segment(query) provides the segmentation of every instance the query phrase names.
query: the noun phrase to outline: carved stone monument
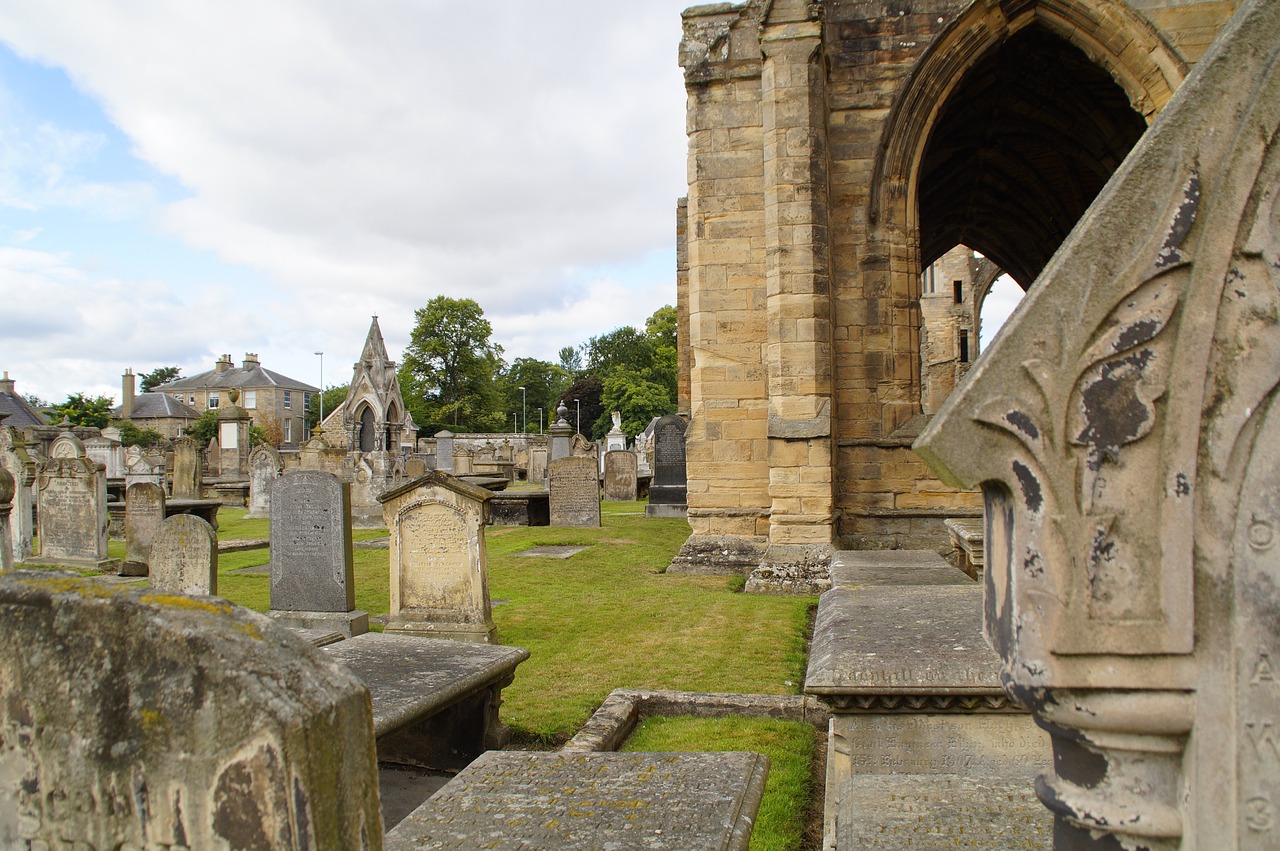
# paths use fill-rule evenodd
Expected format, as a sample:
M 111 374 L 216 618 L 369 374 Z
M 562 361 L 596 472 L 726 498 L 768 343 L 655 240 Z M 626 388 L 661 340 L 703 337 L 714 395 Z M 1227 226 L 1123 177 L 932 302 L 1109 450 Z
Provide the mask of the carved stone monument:
M 152 547 L 165 518 L 165 493 L 159 485 L 148 481 L 129 486 L 126 491 L 125 504 L 126 559 L 121 568 L 121 575 L 138 576 L 147 576 Z
M 0 571 L 12 570 L 14 562 L 12 548 L 12 538 L 10 532 L 10 518 L 15 490 L 15 484 L 12 475 L 6 470 L 0 467 Z
M 678 415 L 667 415 L 658 419 L 654 427 L 654 473 L 649 489 L 649 502 L 645 512 L 652 517 L 685 517 L 687 510 L 687 489 L 685 439 L 686 422 Z
M 217 593 L 217 576 L 218 554 L 216 535 L 211 525 L 202 518 L 188 514 L 178 514 L 166 519 L 152 544 L 150 563 L 150 585 L 154 590 L 185 595 L 213 595 Z
M 38 478 L 38 506 L 40 550 L 39 563 L 115 572 L 119 560 L 109 559 L 107 551 L 106 481 L 103 467 L 86 457 L 80 439 L 69 431 L 63 431 L 51 444 L 49 457 L 42 464 Z
M 552 526 L 597 527 L 601 524 L 599 483 L 595 458 L 567 457 L 552 461 L 549 468 L 550 488 L 550 520 Z
M 435 434 L 437 450 L 437 470 L 448 473 L 453 473 L 454 443 L 454 434 L 446 429 Z
M 355 607 L 350 501 L 350 486 L 324 471 L 292 470 L 274 482 L 271 501 L 271 611 L 267 614 L 280 623 L 294 628 L 338 631 L 349 637 L 368 632 L 368 615 Z
M 37 467 L 35 459 L 29 454 L 19 431 L 0 422 L 0 468 L 4 469 L 13 477 L 15 489 L 10 517 L 11 552 L 15 563 L 21 563 L 30 557 L 32 553 L 34 530 L 33 506 L 34 502 L 33 488 L 35 484 Z
M 496 633 L 491 614 L 484 533 L 490 491 L 437 471 L 382 494 L 385 524 L 390 531 L 390 617 L 385 632 L 414 634 L 492 643 Z
M 556 410 L 556 420 L 549 426 L 548 431 L 551 436 L 550 447 L 549 463 L 571 455 L 572 438 L 575 432 L 574 428 L 567 420 L 569 411 L 562 400 Z
M 185 436 L 174 441 L 174 466 L 171 493 L 172 499 L 202 499 L 203 470 L 200 447 L 194 439 Z
M 189 606 L 146 589 L 107 589 L 92 580 L 40 571 L 17 571 L 0 576 L 0 726 L 6 732 L 0 745 L 0 837 L 12 848 L 380 848 L 381 818 L 369 693 L 349 670 L 252 612 L 212 598 Z
M 983 487 L 986 529 L 986 635 L 1003 661 L 1004 685 L 1052 735 L 1055 767 L 1037 780 L 1037 796 L 1056 816 L 1055 847 L 1280 848 L 1280 557 L 1280 407 L 1280 61 L 1280 3 L 1247 0 L 1043 272 L 1016 315 L 917 442 L 917 448 L 949 484 Z
M 634 501 L 637 497 L 637 459 L 634 452 L 624 449 L 616 449 L 605 452 L 603 484 L 604 499 L 612 501 Z
M 267 444 L 261 444 L 252 450 L 249 461 L 249 508 L 246 518 L 270 518 L 271 496 L 272 486 L 281 475 L 284 467 L 280 454 L 275 448 Z

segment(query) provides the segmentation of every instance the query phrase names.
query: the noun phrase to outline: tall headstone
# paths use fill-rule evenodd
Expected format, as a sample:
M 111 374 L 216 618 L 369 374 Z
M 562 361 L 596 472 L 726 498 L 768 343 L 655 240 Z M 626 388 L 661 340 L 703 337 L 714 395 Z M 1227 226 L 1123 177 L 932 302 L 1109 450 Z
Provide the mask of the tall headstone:
M 528 482 L 545 486 L 547 479 L 548 453 L 548 447 L 543 443 L 530 446 L 528 453 Z
M 454 434 L 446 429 L 435 434 L 437 448 L 436 452 L 437 462 L 437 469 L 443 472 L 454 473 L 453 463 L 454 453 Z
M 152 546 L 165 518 L 165 493 L 159 485 L 148 481 L 129 486 L 126 491 L 125 504 L 126 559 L 121 568 L 121 575 L 144 576 L 148 574 Z
M 173 499 L 198 499 L 202 498 L 203 475 L 200 445 L 190 437 L 183 436 L 174 442 L 174 464 L 171 494 Z
M 13 568 L 14 561 L 12 547 L 12 538 L 10 532 L 10 520 L 15 491 L 15 483 L 12 475 L 6 470 L 0 467 L 0 571 L 7 571 Z
M 367 690 L 351 671 L 252 612 L 213 598 L 182 606 L 145 588 L 104 590 L 93 580 L 42 571 L 19 571 L 0 575 L 0 730 L 6 731 L 0 744 L 0 838 L 10 848 L 381 848 L 381 819 L 373 728 Z
M 270 518 L 271 494 L 273 485 L 283 472 L 283 462 L 279 453 L 275 448 L 267 444 L 261 444 L 253 449 L 249 461 L 249 508 L 246 518 Z
M 633 501 L 637 499 L 637 460 L 634 452 L 624 449 L 615 449 L 605 453 L 604 463 L 603 491 L 605 500 L 614 501 Z
M 40 550 L 38 562 L 46 564 L 110 571 L 117 569 L 118 561 L 107 557 L 107 534 L 106 481 L 103 468 L 86 457 L 80 439 L 67 430 L 51 443 L 49 458 L 42 464 L 38 477 L 38 507 Z
M 552 461 L 549 468 L 551 526 L 588 527 L 597 527 L 601 525 L 600 494 L 596 463 L 593 458 L 579 457 L 568 457 Z
M 0 421 L 0 467 L 6 470 L 14 479 L 15 487 L 10 518 L 11 552 L 15 563 L 20 563 L 31 557 L 33 550 L 34 526 L 34 488 L 36 481 L 37 465 L 35 460 L 27 450 L 21 434 L 16 428 L 6 426 Z
M 355 607 L 350 498 L 350 486 L 324 471 L 292 470 L 276 480 L 272 490 L 270 531 L 271 537 L 271 618 L 289 627 L 343 632 L 348 637 L 368 632 L 368 615 Z
M 653 437 L 654 455 L 653 476 L 649 489 L 649 503 L 646 509 L 647 515 L 653 517 L 685 517 L 687 513 L 687 484 L 685 434 L 686 424 L 683 418 L 677 415 L 667 415 L 660 418 L 654 426 Z
M 497 630 L 492 622 L 484 535 L 490 491 L 437 471 L 382 494 L 385 523 L 390 532 L 390 617 L 385 632 L 433 636 L 480 642 L 493 642 Z
M 166 518 L 152 544 L 150 562 L 150 586 L 157 591 L 187 595 L 213 595 L 217 593 L 217 576 L 218 554 L 216 535 L 211 525 L 202 518 L 187 513 Z
M 1035 786 L 1042 802 L 1056 815 L 1055 847 L 1280 848 L 1280 405 L 1280 62 L 1280 3 L 1247 0 L 1141 140 L 1047 267 L 1017 312 L 921 436 L 916 447 L 949 484 L 984 489 L 986 533 L 986 634 L 1002 661 L 1005 686 L 1051 733 L 1056 760 Z

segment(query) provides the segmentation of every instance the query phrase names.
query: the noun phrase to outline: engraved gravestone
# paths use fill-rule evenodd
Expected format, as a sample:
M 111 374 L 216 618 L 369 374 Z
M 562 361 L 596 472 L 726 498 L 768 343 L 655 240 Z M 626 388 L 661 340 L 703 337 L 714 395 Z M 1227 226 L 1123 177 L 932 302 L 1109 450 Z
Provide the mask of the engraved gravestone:
M 350 504 L 350 486 L 328 472 L 313 470 L 292 470 L 276 480 L 272 487 L 270 534 L 271 618 L 292 628 L 337 630 L 349 637 L 367 632 L 369 616 L 355 606 Z
M 7 571 L 12 569 L 13 565 L 12 539 L 10 533 L 10 518 L 15 490 L 14 480 L 7 470 L 0 468 L 0 571 Z
M 69 431 L 63 431 L 50 445 L 50 455 L 41 466 L 38 478 L 37 497 L 40 546 L 39 563 L 109 571 L 117 567 L 118 561 L 107 557 L 107 536 L 106 482 L 103 468 L 85 456 L 81 441 Z
M 530 446 L 528 456 L 528 475 L 527 480 L 531 483 L 545 486 L 547 480 L 548 448 L 544 443 Z
M 667 415 L 658 419 L 654 426 L 653 437 L 654 455 L 653 476 L 649 489 L 649 501 L 646 512 L 650 517 L 685 517 L 687 510 L 687 484 L 685 434 L 686 423 L 679 415 Z
M 32 555 L 34 528 L 33 508 L 37 466 L 35 460 L 28 451 L 19 431 L 0 422 L 0 467 L 6 470 L 14 479 L 15 487 L 10 518 L 11 551 L 15 563 L 21 563 Z
M 218 553 L 215 532 L 208 522 L 194 515 L 180 514 L 165 519 L 152 545 L 150 563 L 150 585 L 154 590 L 185 595 L 213 595 L 217 593 L 217 575 Z
M 100 581 L 42 571 L 18 571 L 0 575 L 0 737 L 0 840 L 6 848 L 140 849 L 145 848 L 380 848 L 381 821 L 374 740 L 367 691 L 350 671 L 254 613 L 214 598 L 190 605 L 147 589 L 104 588 Z
M 279 453 L 275 448 L 267 444 L 260 444 L 251 451 L 249 462 L 249 508 L 246 518 L 270 518 L 271 494 L 273 485 L 283 472 L 283 462 Z
M 454 434 L 446 429 L 436 433 L 436 466 L 438 470 L 448 473 L 454 473 Z
M 550 489 L 550 520 L 552 526 L 589 527 L 599 527 L 601 522 L 599 485 L 595 458 L 591 457 L 571 457 L 553 460 L 549 467 Z
M 490 643 L 497 633 L 492 621 L 484 533 L 488 510 L 489 491 L 437 470 L 380 496 L 390 539 L 390 612 L 386 632 L 432 636 Z
M 604 459 L 603 491 L 605 500 L 614 501 L 634 501 L 637 497 L 637 459 L 634 452 L 624 449 L 617 449 L 606 452 Z
M 121 569 L 121 574 L 131 576 L 147 576 L 152 546 L 165 518 L 165 496 L 162 488 L 155 483 L 143 482 L 129 486 L 126 491 L 125 504 L 126 559 Z
M 174 464 L 171 494 L 173 499 L 200 499 L 203 479 L 202 472 L 201 451 L 197 442 L 189 437 L 181 437 L 174 442 Z

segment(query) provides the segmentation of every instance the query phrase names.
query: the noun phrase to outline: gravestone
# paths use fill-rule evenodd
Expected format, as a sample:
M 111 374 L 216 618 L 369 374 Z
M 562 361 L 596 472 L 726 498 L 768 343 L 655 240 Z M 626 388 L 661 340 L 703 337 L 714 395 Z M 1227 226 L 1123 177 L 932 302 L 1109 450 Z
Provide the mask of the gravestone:
M 125 499 L 126 507 L 125 523 L 126 539 L 126 558 L 121 568 L 121 575 L 134 576 L 147 576 L 152 546 L 165 518 L 165 497 L 163 489 L 155 483 L 144 482 L 128 486 Z
M 484 533 L 490 491 L 437 471 L 382 494 L 385 526 L 390 530 L 390 617 L 385 632 L 434 636 L 468 641 L 493 642 L 496 633 L 491 614 Z
M 118 560 L 110 559 L 107 552 L 107 534 L 106 481 L 103 469 L 85 456 L 81 440 L 69 431 L 64 431 L 51 443 L 50 456 L 41 465 L 37 483 L 40 550 L 38 563 L 114 572 L 118 567 Z
M 271 506 L 270 617 L 291 628 L 336 630 L 349 637 L 368 632 L 368 615 L 355 607 L 350 505 L 350 486 L 324 471 L 292 470 L 276 480 L 272 490 Z
M 368 692 L 351 672 L 257 614 L 213 598 L 192 606 L 146 589 L 106 588 L 98 581 L 43 571 L 19 571 L 0 575 L 0 730 L 6 731 L 0 743 L 0 837 L 12 848 L 380 848 L 381 816 Z
M 917 449 L 948 486 L 982 487 L 985 504 L 986 633 L 1002 661 L 1007 685 L 1051 732 L 1057 758 L 1035 787 L 1054 817 L 1057 847 L 1280 848 L 1280 552 L 1275 529 L 1280 525 L 1280 303 L 1280 62 L 1280 2 L 1244 0 L 1232 20 L 1141 139 L 1043 272 L 1017 312 L 917 441 Z
M 550 518 L 552 526 L 587 527 L 599 527 L 601 522 L 599 482 L 594 458 L 572 456 L 551 462 L 549 471 L 550 485 Z
M 156 591 L 187 595 L 215 595 L 217 591 L 217 574 L 218 552 L 215 532 L 208 522 L 194 515 L 181 514 L 166 518 L 152 544 L 150 559 L 150 585 Z
M 279 453 L 273 446 L 261 444 L 251 451 L 249 462 L 249 503 L 247 517 L 257 519 L 270 517 L 271 495 L 273 485 L 283 472 L 283 462 Z
M 637 459 L 635 453 L 625 449 L 607 451 L 604 457 L 604 470 L 603 485 L 604 499 L 611 501 L 633 501 L 637 499 Z
M 125 447 L 124 456 L 125 472 L 124 476 L 126 489 L 132 485 L 144 482 L 150 482 L 165 488 L 165 466 L 162 454 L 155 450 L 148 450 L 138 446 Z
M 404 473 L 406 480 L 412 480 L 421 477 L 430 471 L 426 456 L 415 455 L 408 458 L 405 462 Z
M 6 470 L 14 479 L 15 487 L 10 518 L 10 545 L 14 563 L 26 561 L 32 554 L 34 531 L 34 498 L 33 487 L 36 482 L 37 463 L 28 451 L 19 431 L 0 422 L 0 469 Z
M 684 419 L 677 415 L 667 415 L 658 419 L 653 432 L 654 461 L 653 466 L 653 476 L 649 489 L 649 502 L 646 508 L 647 515 L 653 517 L 685 517 L 687 513 L 687 484 L 685 434 L 686 426 Z
M 201 450 L 196 441 L 189 437 L 184 436 L 174 441 L 174 465 L 171 492 L 172 499 L 202 499 L 203 476 Z
M 543 444 L 530 446 L 528 453 L 528 468 L 527 481 L 534 484 L 545 486 L 547 481 L 548 457 L 548 447 Z
M 452 461 L 453 475 L 458 476 L 463 476 L 472 475 L 474 471 L 473 463 L 474 453 L 466 447 L 455 445 L 452 456 Z
M 446 429 L 435 434 L 436 442 L 436 468 L 442 472 L 453 473 L 454 443 L 454 434 Z
M 10 521 L 12 506 L 15 494 L 15 483 L 12 474 L 0 467 L 0 571 L 12 570 L 14 562 L 12 547 L 12 539 L 10 531 Z
M 572 443 L 575 429 L 567 420 L 568 410 L 562 401 L 556 410 L 556 420 L 549 426 L 548 431 L 551 436 L 550 446 L 549 463 L 570 456 L 572 452 Z

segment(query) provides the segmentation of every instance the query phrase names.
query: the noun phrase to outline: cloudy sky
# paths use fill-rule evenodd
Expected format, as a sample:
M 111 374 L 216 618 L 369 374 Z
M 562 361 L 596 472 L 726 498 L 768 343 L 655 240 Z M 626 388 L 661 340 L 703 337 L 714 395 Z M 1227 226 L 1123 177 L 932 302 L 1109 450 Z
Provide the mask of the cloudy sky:
M 7 0 L 0 9 L 0 364 L 23 391 L 57 402 L 73 391 L 119 396 L 119 374 L 177 363 L 187 375 L 211 368 L 219 353 L 257 352 L 267 367 L 318 385 L 322 350 L 326 385 L 346 382 L 373 313 L 378 316 L 393 357 L 400 358 L 417 309 L 437 294 L 472 297 L 482 306 L 507 354 L 556 360 L 558 348 L 645 318 L 674 299 L 674 203 L 685 190 L 684 90 L 676 59 L 683 0 L 492 0 L 483 4 L 421 0 L 292 0 L 173 3 L 166 0 Z

